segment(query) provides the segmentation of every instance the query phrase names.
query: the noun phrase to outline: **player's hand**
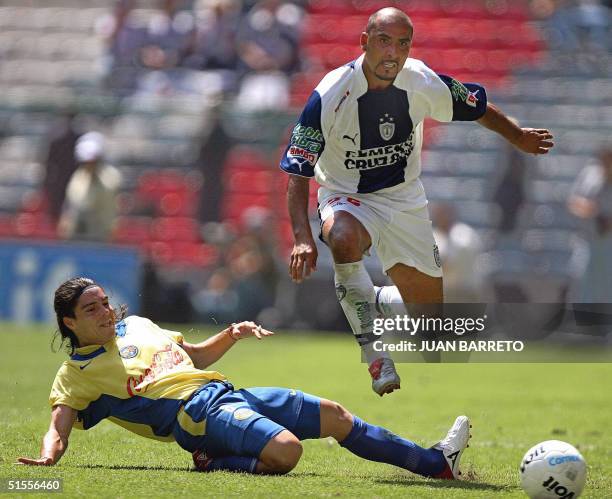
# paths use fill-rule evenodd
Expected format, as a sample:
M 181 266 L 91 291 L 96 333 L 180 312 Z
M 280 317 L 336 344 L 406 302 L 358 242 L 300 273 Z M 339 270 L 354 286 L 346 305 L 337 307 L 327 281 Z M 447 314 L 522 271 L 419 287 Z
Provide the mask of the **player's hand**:
M 542 129 L 522 128 L 522 134 L 512 144 L 523 152 L 534 154 L 547 154 L 554 145 L 552 132 L 546 129 Z
M 37 466 L 49 466 L 54 464 L 52 457 L 42 457 L 35 459 L 28 458 L 24 457 L 18 457 L 18 464 L 30 465 Z
M 312 272 L 316 270 L 316 264 L 318 256 L 318 251 L 313 240 L 306 242 L 296 242 L 293 247 L 290 258 L 289 271 L 289 275 L 294 282 L 300 283 L 305 278 L 309 277 Z
M 235 340 L 243 339 L 249 337 L 254 336 L 260 340 L 264 337 L 274 335 L 274 333 L 268 330 L 262 328 L 262 326 L 255 323 L 251 321 L 246 321 L 238 323 L 230 325 L 229 330 L 229 335 Z

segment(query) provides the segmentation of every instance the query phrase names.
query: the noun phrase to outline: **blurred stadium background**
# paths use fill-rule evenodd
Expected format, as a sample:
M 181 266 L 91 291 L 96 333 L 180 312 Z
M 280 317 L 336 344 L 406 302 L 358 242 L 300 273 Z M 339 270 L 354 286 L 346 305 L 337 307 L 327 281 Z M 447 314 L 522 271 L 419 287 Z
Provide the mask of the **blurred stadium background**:
M 572 216 L 567 205 L 576 177 L 611 144 L 612 114 L 610 2 L 535 0 L 417 0 L 393 1 L 167 0 L 0 0 L 0 318 L 15 321 L 38 321 L 52 319 L 50 294 L 61 281 L 77 273 L 93 276 L 106 285 L 113 299 L 127 302 L 134 312 L 167 322 L 225 322 L 255 318 L 270 327 L 310 329 L 347 329 L 334 295 L 330 253 L 321 246 L 317 274 L 299 287 L 290 283 L 285 269 L 292 238 L 285 202 L 286 177 L 277 166 L 290 131 L 306 99 L 323 74 L 359 55 L 358 38 L 371 11 L 392 4 L 405 9 L 416 25 L 413 55 L 440 72 L 487 85 L 490 99 L 525 126 L 552 129 L 557 145 L 550 155 L 536 159 L 515 153 L 498 137 L 475 124 L 428 125 L 422 170 L 447 274 L 447 295 L 455 301 L 562 301 L 578 299 L 592 244 L 591 222 Z M 57 229 L 66 185 L 76 167 L 73 148 L 79 136 L 94 129 L 105 136 L 105 159 L 122 173 L 113 237 L 103 242 L 59 238 Z M 318 230 L 315 186 L 311 186 L 312 229 Z M 384 280 L 373 257 L 367 262 L 379 283 Z M 609 256 L 599 268 L 601 275 L 612 275 Z

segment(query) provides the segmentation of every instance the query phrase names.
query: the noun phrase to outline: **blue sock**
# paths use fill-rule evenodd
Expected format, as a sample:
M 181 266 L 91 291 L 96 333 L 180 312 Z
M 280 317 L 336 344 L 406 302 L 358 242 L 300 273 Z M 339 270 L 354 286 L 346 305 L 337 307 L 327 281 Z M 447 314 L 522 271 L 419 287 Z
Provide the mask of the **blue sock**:
M 231 471 L 251 473 L 255 473 L 255 471 L 258 459 L 253 457 L 235 456 L 226 456 L 220 457 L 211 458 L 206 466 L 205 471 Z
M 373 461 L 382 462 L 400 467 L 424 476 L 434 476 L 442 472 L 446 466 L 446 461 L 441 451 L 436 449 L 425 449 L 408 440 L 402 438 L 381 427 L 370 425 L 354 415 L 353 427 L 349 435 L 339 444 L 358 456 Z

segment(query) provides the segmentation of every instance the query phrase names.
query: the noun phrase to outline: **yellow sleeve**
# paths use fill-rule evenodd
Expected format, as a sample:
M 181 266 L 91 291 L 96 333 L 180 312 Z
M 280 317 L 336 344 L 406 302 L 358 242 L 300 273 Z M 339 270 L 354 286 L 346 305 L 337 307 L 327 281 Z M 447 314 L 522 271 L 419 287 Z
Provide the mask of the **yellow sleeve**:
M 89 405 L 91 401 L 98 398 L 100 394 L 94 394 L 84 379 L 79 379 L 68 364 L 64 363 L 57 372 L 49 397 L 49 402 L 50 406 L 60 405 L 66 405 L 76 410 L 83 410 Z
M 176 343 L 182 345 L 183 341 L 184 341 L 184 337 L 182 333 L 165 329 L 162 328 L 147 318 L 137 317 L 142 321 L 144 326 L 149 328 L 149 329 L 159 333 L 163 334 Z

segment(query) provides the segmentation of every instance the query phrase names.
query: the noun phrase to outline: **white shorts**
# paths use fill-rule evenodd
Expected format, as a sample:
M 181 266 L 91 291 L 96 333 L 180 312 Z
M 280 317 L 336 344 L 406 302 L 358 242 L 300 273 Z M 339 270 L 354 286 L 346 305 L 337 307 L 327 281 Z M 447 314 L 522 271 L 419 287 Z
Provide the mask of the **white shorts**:
M 319 204 L 319 214 L 322 225 L 329 216 L 338 211 L 346 211 L 359 220 L 368 232 L 371 238 L 373 246 L 382 264 L 382 269 L 386 273 L 396 264 L 400 263 L 412 267 L 432 277 L 442 277 L 442 268 L 438 249 L 433 235 L 432 224 L 430 220 L 427 206 L 406 211 L 396 211 L 382 204 L 375 203 L 370 200 L 365 200 L 357 194 L 348 195 L 344 194 L 329 194 Z

